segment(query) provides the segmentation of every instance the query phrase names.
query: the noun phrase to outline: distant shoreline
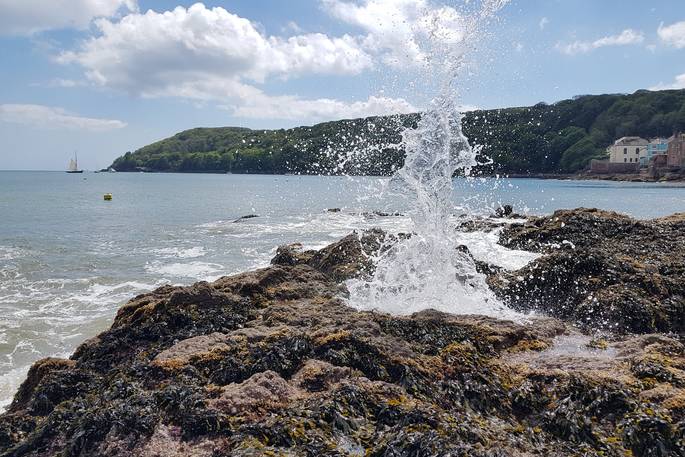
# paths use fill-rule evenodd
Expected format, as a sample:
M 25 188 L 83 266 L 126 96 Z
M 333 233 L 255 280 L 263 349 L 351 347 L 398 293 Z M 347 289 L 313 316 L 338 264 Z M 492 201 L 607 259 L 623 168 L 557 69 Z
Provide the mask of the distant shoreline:
M 636 174 L 610 174 L 602 175 L 580 174 L 547 173 L 525 174 L 518 173 L 506 174 L 488 174 L 478 175 L 474 177 L 514 179 L 566 180 L 583 181 L 595 180 L 603 181 L 649 183 L 672 182 L 685 182 L 685 172 L 668 174 L 657 178 Z M 195 175 L 199 174 L 214 175 L 222 175 L 226 174 L 243 175 L 282 176 L 318 176 L 341 177 L 345 176 L 374 177 L 382 177 L 389 178 L 389 175 L 349 175 L 337 174 L 333 175 L 297 173 L 288 174 L 280 173 L 232 173 L 213 171 L 162 171 L 149 170 L 145 171 L 121 171 L 116 173 L 136 174 L 134 173 L 157 174 L 172 174 Z M 19 172 L 23 173 L 38 172 L 64 173 L 64 170 L 0 170 L 0 172 Z M 94 174 L 107 173 L 100 170 L 86 170 L 85 174 Z
M 624 182 L 638 182 L 648 183 L 671 182 L 685 182 L 685 173 L 671 173 L 663 176 L 655 177 L 637 174 L 608 174 L 604 175 L 596 174 L 534 174 L 530 175 L 522 174 L 517 174 L 503 175 L 504 177 L 512 179 L 547 179 L 570 180 L 583 181 L 594 180 Z
M 508 179 L 530 179 L 553 180 L 575 180 L 579 181 L 594 180 L 626 182 L 643 182 L 647 183 L 664 182 L 685 182 L 685 173 L 672 173 L 656 178 L 648 176 L 636 174 L 610 174 L 602 175 L 580 174 L 546 173 L 524 174 L 517 173 L 507 174 L 504 173 L 500 174 L 496 174 L 479 175 L 475 177 L 483 177 L 494 178 L 498 177 Z M 332 175 L 297 173 L 290 174 L 258 173 L 233 173 L 205 171 L 144 171 L 142 173 L 194 174 L 224 174 L 247 175 L 297 176 L 349 176 L 372 177 L 391 177 L 388 175 L 356 175 L 330 174 Z M 123 171 L 120 173 L 141 173 L 141 171 Z

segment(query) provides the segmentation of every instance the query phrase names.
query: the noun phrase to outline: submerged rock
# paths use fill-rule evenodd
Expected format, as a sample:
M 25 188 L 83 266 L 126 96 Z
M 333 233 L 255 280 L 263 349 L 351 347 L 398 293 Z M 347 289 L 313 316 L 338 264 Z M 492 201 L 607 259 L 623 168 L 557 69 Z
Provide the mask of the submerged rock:
M 233 221 L 235 223 L 237 223 L 245 220 L 259 217 L 259 215 L 255 214 L 247 214 L 249 215 L 245 215 L 238 218 Z
M 34 456 L 327 456 L 670 456 L 685 455 L 685 349 L 677 335 L 615 335 L 593 340 L 559 319 L 537 317 L 518 323 L 481 316 L 457 316 L 428 310 L 405 317 L 355 310 L 344 304 L 345 279 L 370 271 L 372 254 L 384 246 L 385 233 L 374 231 L 352 235 L 319 251 L 304 251 L 300 245 L 280 248 L 270 267 L 187 287 L 165 286 L 132 299 L 120 309 L 111 328 L 80 346 L 69 360 L 46 359 L 35 364 L 8 411 L 0 417 L 0 456 Z M 673 235 L 683 226 L 679 217 L 644 223 L 583 210 L 563 216 L 566 226 L 541 218 L 503 231 L 503 241 L 512 246 L 531 246 L 547 255 L 542 257 L 550 283 L 524 279 L 524 272 L 487 271 L 499 291 L 521 291 L 512 304 L 526 309 L 533 300 L 540 309 L 555 287 L 565 287 L 556 315 L 578 319 L 583 290 L 592 288 L 593 296 L 615 293 L 622 298 L 621 278 L 635 278 L 619 268 L 615 259 L 632 251 L 613 252 L 595 229 L 621 240 L 621 226 L 631 233 L 655 231 Z M 643 272 L 653 276 L 653 292 L 665 294 L 655 309 L 677 308 L 679 303 L 669 287 L 684 270 L 677 255 L 669 259 L 647 250 L 636 261 L 647 266 L 650 254 L 662 262 Z M 676 311 L 664 312 L 659 318 L 675 328 Z M 565 238 L 577 248 L 556 248 Z M 647 294 L 647 282 L 635 287 Z M 616 306 L 629 302 L 616 298 Z M 624 319 L 640 320 L 623 313 Z

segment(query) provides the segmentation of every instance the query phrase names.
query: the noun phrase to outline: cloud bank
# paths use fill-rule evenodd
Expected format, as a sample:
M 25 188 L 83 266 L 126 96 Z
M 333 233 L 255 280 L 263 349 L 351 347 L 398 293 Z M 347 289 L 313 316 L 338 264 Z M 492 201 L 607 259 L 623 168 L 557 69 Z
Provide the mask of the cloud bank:
M 427 46 L 429 38 L 435 42 L 447 44 L 454 44 L 463 40 L 465 32 L 464 18 L 454 8 L 447 6 L 434 7 L 425 0 L 366 0 L 361 3 L 339 0 L 322 0 L 322 6 L 330 15 L 346 23 L 359 28 L 365 33 L 360 42 L 364 49 L 380 57 L 385 64 L 397 67 L 413 66 L 426 64 L 429 57 Z
M 268 95 L 259 86 L 271 80 L 285 80 L 307 76 L 324 75 L 354 76 L 373 68 L 376 57 L 364 38 L 347 35 L 333 37 L 320 33 L 303 33 L 298 29 L 290 28 L 297 34 L 288 37 L 272 36 L 263 33 L 257 25 L 220 7 L 210 8 L 198 3 L 188 8 L 180 7 L 161 13 L 150 10 L 145 13 L 132 13 L 119 20 L 103 18 L 94 21 L 98 33 L 73 50 L 64 52 L 57 59 L 64 64 L 77 64 L 84 69 L 86 78 L 91 84 L 122 91 L 146 98 L 173 97 L 206 102 L 215 102 L 240 117 L 317 120 L 416 111 L 407 100 L 370 96 L 367 100 L 348 102 L 326 98 L 310 100 L 293 95 Z
M 137 0 L 0 0 L 0 34 L 11 35 L 30 35 L 38 32 L 55 29 L 72 28 L 82 29 L 87 27 L 95 17 L 112 17 L 122 11 L 138 11 Z
M 657 85 L 650 88 L 650 90 L 662 90 L 681 89 L 685 89 L 685 73 L 677 75 L 672 83 L 660 83 Z
M 620 34 L 603 37 L 594 41 L 575 41 L 568 44 L 558 43 L 556 46 L 557 50 L 567 55 L 571 55 L 584 54 L 600 48 L 614 46 L 623 46 L 640 44 L 644 42 L 645 38 L 643 32 L 630 29 L 625 29 Z
M 68 112 L 61 108 L 30 104 L 0 104 L 0 122 L 14 123 L 28 125 L 34 127 L 49 129 L 60 129 L 79 130 L 95 132 L 100 132 L 124 128 L 127 124 L 118 120 L 101 119 L 82 117 Z
M 658 35 L 663 42 L 678 49 L 685 48 L 685 21 L 681 21 L 668 26 L 660 25 L 657 31 Z

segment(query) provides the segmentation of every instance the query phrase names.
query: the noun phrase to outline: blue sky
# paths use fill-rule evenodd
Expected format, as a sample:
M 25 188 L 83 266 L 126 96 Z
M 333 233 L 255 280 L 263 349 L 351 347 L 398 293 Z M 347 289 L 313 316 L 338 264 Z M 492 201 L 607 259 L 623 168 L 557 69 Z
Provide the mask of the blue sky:
M 422 68 L 429 53 L 426 47 L 427 27 L 435 27 L 437 39 L 451 46 L 464 46 L 463 31 L 467 15 L 463 1 L 411 0 L 211 0 L 200 4 L 178 0 L 0 0 L 0 169 L 63 169 L 74 150 L 78 150 L 81 167 L 94 170 L 108 165 L 116 156 L 188 128 L 200 126 L 245 126 L 255 128 L 275 128 L 304 125 L 333 119 L 421 109 L 432 92 L 423 86 Z M 683 0 L 641 1 L 631 0 L 480 0 L 506 3 L 475 41 L 478 49 L 468 55 L 469 64 L 460 87 L 460 103 L 466 107 L 494 108 L 552 102 L 580 94 L 627 93 L 640 89 L 685 88 L 685 10 Z

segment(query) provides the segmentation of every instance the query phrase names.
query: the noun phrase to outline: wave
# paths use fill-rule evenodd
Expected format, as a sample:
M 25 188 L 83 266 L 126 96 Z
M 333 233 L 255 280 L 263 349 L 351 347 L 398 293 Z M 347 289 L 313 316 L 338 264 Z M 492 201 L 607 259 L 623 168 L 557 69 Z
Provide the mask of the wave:
M 196 261 L 187 263 L 166 263 L 159 261 L 148 262 L 145 266 L 147 272 L 172 278 L 192 278 L 198 280 L 204 280 L 211 281 L 217 279 L 225 274 L 226 269 L 223 265 L 216 263 L 212 263 Z
M 153 250 L 153 253 L 163 257 L 170 258 L 196 258 L 200 257 L 205 256 L 207 252 L 204 247 L 200 246 L 196 246 L 189 248 L 177 248 L 179 247 L 162 248 Z
M 84 340 L 107 328 L 118 307 L 133 296 L 150 290 L 162 284 L 131 281 L 107 283 L 105 279 L 96 277 L 65 279 L 52 278 L 40 281 L 32 281 L 21 278 L 0 283 L 0 336 L 0 410 L 8 405 L 30 366 L 37 360 L 44 357 L 67 357 Z
M 27 250 L 15 247 L 10 246 L 6 246 L 0 245 L 0 260 L 7 261 L 20 259 L 24 257 L 28 254 Z

